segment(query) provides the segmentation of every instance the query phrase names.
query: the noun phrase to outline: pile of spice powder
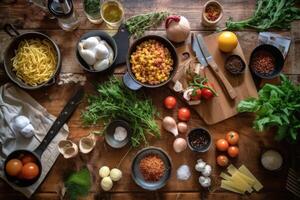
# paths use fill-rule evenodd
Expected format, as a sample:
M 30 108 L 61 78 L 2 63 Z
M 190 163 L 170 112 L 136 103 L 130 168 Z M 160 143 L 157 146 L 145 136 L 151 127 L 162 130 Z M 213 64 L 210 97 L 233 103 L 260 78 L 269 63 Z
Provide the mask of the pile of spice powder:
M 275 60 L 274 56 L 270 53 L 266 51 L 258 51 L 258 52 L 254 54 L 253 58 L 252 65 L 251 67 L 255 69 L 254 70 L 261 74 L 268 75 L 274 70 L 275 66 Z
M 150 154 L 146 156 L 140 161 L 139 166 L 140 171 L 144 178 L 144 180 L 148 181 L 155 182 L 161 179 L 161 178 L 164 174 L 165 170 L 165 166 L 163 160 L 156 154 Z

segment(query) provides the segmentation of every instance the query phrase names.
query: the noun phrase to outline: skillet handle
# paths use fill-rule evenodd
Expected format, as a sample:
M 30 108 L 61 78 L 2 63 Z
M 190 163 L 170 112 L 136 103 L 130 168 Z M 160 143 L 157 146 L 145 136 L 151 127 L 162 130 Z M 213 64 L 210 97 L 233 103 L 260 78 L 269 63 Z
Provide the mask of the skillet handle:
M 133 80 L 134 79 L 130 76 L 128 72 L 126 72 L 123 77 L 123 82 L 127 88 L 128 88 L 135 91 L 140 89 L 142 86 Z
M 48 132 L 45 137 L 41 143 L 34 151 L 41 159 L 41 157 L 44 151 L 51 142 L 52 140 L 57 134 L 66 121 L 69 119 L 79 103 L 80 103 L 84 95 L 84 93 L 83 88 L 80 88 L 75 94 L 68 102 L 55 121 Z
M 12 38 L 17 36 L 20 35 L 20 34 L 15 27 L 11 24 L 5 24 L 3 30 L 4 28 L 4 30 L 8 35 L 12 37 Z

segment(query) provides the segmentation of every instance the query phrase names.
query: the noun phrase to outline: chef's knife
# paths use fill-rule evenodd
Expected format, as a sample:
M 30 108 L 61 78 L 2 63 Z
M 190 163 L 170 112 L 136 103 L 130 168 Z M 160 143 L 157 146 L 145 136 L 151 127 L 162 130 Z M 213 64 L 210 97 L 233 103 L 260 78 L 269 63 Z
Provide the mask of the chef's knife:
M 200 49 L 200 48 L 196 35 L 192 33 L 192 42 L 191 40 L 192 44 L 192 48 L 196 55 L 196 57 L 200 63 L 200 64 L 204 66 L 208 66 L 208 63 L 207 63 L 205 58 Z
M 202 36 L 201 35 L 197 35 L 196 38 L 199 45 L 200 49 L 206 60 L 208 64 L 212 69 L 216 77 L 221 85 L 223 85 L 225 90 L 231 99 L 235 99 L 237 95 L 234 89 L 224 75 L 220 69 L 219 69 L 212 56 L 209 52 L 204 42 L 204 40 Z

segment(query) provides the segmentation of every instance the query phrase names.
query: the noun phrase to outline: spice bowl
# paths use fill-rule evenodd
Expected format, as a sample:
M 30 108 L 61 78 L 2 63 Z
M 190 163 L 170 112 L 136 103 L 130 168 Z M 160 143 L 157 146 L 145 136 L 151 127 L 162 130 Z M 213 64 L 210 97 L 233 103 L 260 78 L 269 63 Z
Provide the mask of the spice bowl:
M 190 131 L 187 136 L 187 141 L 189 148 L 193 151 L 202 153 L 208 151 L 210 147 L 212 142 L 210 133 L 206 129 L 202 128 L 195 128 Z
M 240 56 L 236 55 L 231 55 L 228 57 L 227 58 L 225 62 L 225 69 L 229 72 L 234 75 L 242 74 L 245 70 L 246 65 L 244 61 Z
M 105 140 L 107 144 L 113 148 L 121 148 L 127 145 L 130 141 L 131 130 L 130 126 L 127 121 L 120 119 L 119 119 L 111 122 L 106 129 L 105 136 Z
M 264 44 L 262 44 L 254 49 L 252 53 L 251 53 L 249 65 L 250 69 L 254 75 L 260 78 L 267 79 L 271 79 L 279 75 L 283 68 L 284 64 L 284 58 L 282 54 L 278 48 L 272 45 Z
M 171 175 L 172 166 L 170 157 L 168 155 L 163 149 L 155 147 L 147 147 L 137 152 L 137 153 L 133 159 L 131 167 L 132 173 L 132 177 L 136 184 L 143 188 L 143 189 L 152 191 L 157 190 L 165 186 L 168 180 L 170 179 Z M 147 156 L 156 155 L 158 159 L 162 162 L 164 166 L 164 170 L 163 174 L 158 181 L 146 181 L 140 167 L 141 161 L 147 157 Z M 156 163 L 150 162 L 152 167 Z
M 214 0 L 211 0 L 206 3 L 205 4 L 202 13 L 202 24 L 205 26 L 210 27 L 214 26 L 220 21 L 223 16 L 223 8 L 219 2 Z

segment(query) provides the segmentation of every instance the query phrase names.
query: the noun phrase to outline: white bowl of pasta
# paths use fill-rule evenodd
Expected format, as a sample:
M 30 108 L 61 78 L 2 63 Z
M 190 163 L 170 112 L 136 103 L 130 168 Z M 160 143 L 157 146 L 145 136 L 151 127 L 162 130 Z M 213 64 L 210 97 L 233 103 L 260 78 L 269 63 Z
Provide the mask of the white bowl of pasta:
M 5 32 L 13 38 L 11 42 L 5 51 L 4 56 L 4 64 L 5 70 L 10 79 L 15 83 L 22 88 L 27 89 L 37 89 L 55 83 L 55 78 L 58 73 L 60 69 L 61 63 L 61 56 L 60 51 L 58 47 L 51 38 L 44 34 L 37 32 L 29 32 L 21 34 L 10 24 L 6 24 L 4 27 Z

